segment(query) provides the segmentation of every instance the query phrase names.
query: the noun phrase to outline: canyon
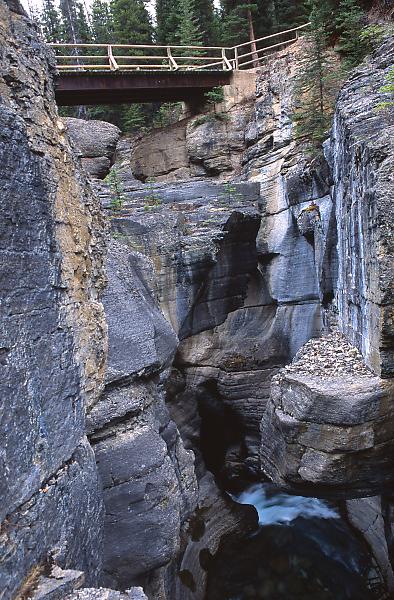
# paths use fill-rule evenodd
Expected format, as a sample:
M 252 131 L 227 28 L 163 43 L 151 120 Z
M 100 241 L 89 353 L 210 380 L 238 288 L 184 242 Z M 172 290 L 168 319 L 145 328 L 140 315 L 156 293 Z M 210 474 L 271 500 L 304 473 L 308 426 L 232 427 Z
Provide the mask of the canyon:
M 303 57 L 303 40 L 271 56 L 256 70 L 236 74 L 221 103 L 197 115 L 186 112 L 176 124 L 126 138 L 110 123 L 59 117 L 53 92 L 54 58 L 16 0 L 0 1 L 0 90 L 1 332 L 0 365 L 2 370 L 1 467 L 0 599 L 41 600 L 183 600 L 285 597 L 255 581 L 249 596 L 242 595 L 242 578 L 267 580 L 279 574 L 290 590 L 300 585 L 284 549 L 304 545 L 311 572 L 318 538 L 331 548 L 326 564 L 346 582 L 354 570 L 355 587 L 327 590 L 317 577 L 310 592 L 303 587 L 296 598 L 390 598 L 394 592 L 394 249 L 393 226 L 394 121 L 392 110 L 377 111 L 386 74 L 394 61 L 394 38 L 390 37 L 350 75 L 338 95 L 331 133 L 322 154 L 312 157 L 294 131 L 295 88 Z M 312 521 L 302 509 L 287 530 L 275 519 L 267 528 L 257 524 L 271 493 L 288 507 L 316 501 Z

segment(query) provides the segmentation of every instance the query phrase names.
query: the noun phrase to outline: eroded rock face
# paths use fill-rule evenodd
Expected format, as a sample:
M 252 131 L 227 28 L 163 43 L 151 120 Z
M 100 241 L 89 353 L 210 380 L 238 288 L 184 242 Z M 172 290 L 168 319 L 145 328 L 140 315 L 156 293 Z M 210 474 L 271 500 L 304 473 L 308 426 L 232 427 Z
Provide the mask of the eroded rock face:
M 81 159 L 82 165 L 84 169 L 91 177 L 95 178 L 104 179 L 108 173 L 113 162 L 116 147 L 120 137 L 120 131 L 118 127 L 107 122 L 96 120 L 86 120 L 69 117 L 63 119 L 67 132 L 73 143 L 78 155 Z
M 158 308 L 152 283 L 152 265 L 146 257 L 131 250 L 127 244 L 114 240 L 110 244 L 107 265 L 109 282 L 103 298 L 109 329 L 109 350 L 106 388 L 98 403 L 93 406 L 88 415 L 88 427 L 104 489 L 106 513 L 104 536 L 104 567 L 103 584 L 124 589 L 134 583 L 147 583 L 153 572 L 175 559 L 179 551 L 181 530 L 187 518 L 195 506 L 197 495 L 192 453 L 185 451 L 177 429 L 165 406 L 160 375 L 172 360 L 178 343 L 175 333 Z
M 337 213 L 339 266 L 338 291 L 339 324 L 343 332 L 362 352 L 368 364 L 376 374 L 385 377 L 393 377 L 394 373 L 394 286 L 394 266 L 392 176 L 394 168 L 393 125 L 392 114 L 375 109 L 382 98 L 379 90 L 394 59 L 394 40 L 390 40 L 383 45 L 379 51 L 355 71 L 341 92 L 338 100 L 331 142 L 331 157 L 334 181 L 334 198 Z
M 102 497 L 93 454 L 85 436 L 85 406 L 95 399 L 102 384 L 105 365 L 106 330 L 100 296 L 103 285 L 103 222 L 97 201 L 80 175 L 55 107 L 51 76 L 52 57 L 21 10 L 0 2 L 1 87 L 0 110 L 0 177 L 1 247 L 0 252 L 1 284 L 1 385 L 2 413 L 0 461 L 2 465 L 0 587 L 4 599 L 13 598 L 24 582 L 47 563 L 85 571 L 88 585 L 96 582 L 101 564 L 101 538 L 103 519 Z
M 337 497 L 363 497 L 392 487 L 394 467 L 392 460 L 394 443 L 393 434 L 394 384 L 374 376 L 364 368 L 350 368 L 348 361 L 358 360 L 342 355 L 349 372 L 341 372 L 341 366 L 331 369 L 325 346 L 331 344 L 323 338 L 314 342 L 305 354 L 307 366 L 297 368 L 297 361 L 286 371 L 273 380 L 270 401 L 261 423 L 261 461 L 264 472 L 276 483 L 295 492 Z M 334 341 L 333 353 L 338 352 L 338 340 Z
M 224 87 L 224 101 L 214 107 L 206 104 L 204 113 L 197 116 L 188 116 L 177 123 L 151 132 L 139 140 L 136 144 L 131 162 L 133 173 L 142 181 L 153 179 L 157 182 L 164 181 L 168 182 L 198 177 L 219 177 L 223 179 L 240 174 L 243 154 L 247 144 L 245 134 L 248 121 L 254 105 L 255 75 L 251 72 L 234 73 L 232 84 Z
M 379 375 L 390 376 L 392 345 L 391 327 L 392 285 L 392 226 L 390 194 L 393 150 L 390 133 L 392 127 L 385 115 L 376 110 L 379 94 L 394 46 L 390 40 L 368 61 L 354 72 L 339 97 L 331 143 L 333 198 L 336 214 L 336 224 L 332 225 L 333 210 L 326 221 L 322 215 L 322 231 L 336 230 L 338 259 L 338 279 L 328 268 L 330 233 L 324 249 L 324 236 L 314 234 L 314 243 L 320 251 L 316 254 L 317 282 L 327 282 L 327 273 L 331 278 L 339 309 L 339 326 L 347 339 L 334 334 L 319 342 L 307 344 L 294 364 L 273 382 L 270 399 L 262 421 L 262 469 L 273 480 L 291 490 L 340 497 L 360 497 L 379 493 L 392 485 L 392 403 L 394 399 L 393 380 L 380 380 Z M 365 369 L 354 345 L 362 352 L 367 364 L 378 376 Z M 305 237 L 309 235 L 310 223 L 297 222 Z M 325 200 L 318 202 L 321 213 L 326 204 Z M 308 283 L 304 281 L 301 288 L 308 290 Z

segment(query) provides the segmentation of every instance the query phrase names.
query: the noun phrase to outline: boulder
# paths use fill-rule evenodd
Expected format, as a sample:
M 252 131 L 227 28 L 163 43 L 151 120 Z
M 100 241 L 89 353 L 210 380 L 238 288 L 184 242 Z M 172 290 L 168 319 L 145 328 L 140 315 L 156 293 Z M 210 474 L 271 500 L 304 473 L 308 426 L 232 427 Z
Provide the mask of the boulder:
M 82 164 L 87 173 L 92 177 L 104 179 L 107 174 L 114 159 L 115 150 L 120 137 L 120 131 L 118 127 L 107 122 L 96 120 L 87 120 L 67 117 L 63 119 L 68 134 L 76 150 L 78 155 L 82 160 Z

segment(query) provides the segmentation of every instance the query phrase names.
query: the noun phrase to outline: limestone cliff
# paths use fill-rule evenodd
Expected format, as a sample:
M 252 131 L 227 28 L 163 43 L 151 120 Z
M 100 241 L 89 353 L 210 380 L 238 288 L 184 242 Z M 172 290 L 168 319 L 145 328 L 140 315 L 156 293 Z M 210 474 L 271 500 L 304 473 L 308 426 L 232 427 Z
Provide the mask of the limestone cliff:
M 388 589 L 394 582 L 389 550 L 393 537 L 393 359 L 393 260 L 391 192 L 393 157 L 391 117 L 375 110 L 379 90 L 394 53 L 392 40 L 353 73 L 340 94 L 327 158 L 309 159 L 303 145 L 294 139 L 295 78 L 300 67 L 302 42 L 269 57 L 257 71 L 238 75 L 222 106 L 142 137 L 119 140 L 119 131 L 108 123 L 59 120 L 53 100 L 53 59 L 14 0 L 9 8 L 0 0 L 0 131 L 1 291 L 2 445 L 0 596 L 6 600 L 35 593 L 37 598 L 79 600 L 131 600 L 145 597 L 141 589 L 126 590 L 131 585 L 142 585 L 151 600 L 203 600 L 211 562 L 225 536 L 246 534 L 256 527 L 255 510 L 235 504 L 220 488 L 238 490 L 245 482 L 268 477 L 287 490 L 344 500 L 348 519 L 371 546 L 380 576 Z M 94 183 L 94 195 L 79 169 L 77 153 Z M 311 214 L 302 211 L 313 199 L 318 208 Z M 104 218 L 111 224 L 106 247 Z M 110 179 L 103 179 L 113 164 Z
M 85 408 L 94 401 L 103 383 L 106 351 L 106 328 L 100 296 L 104 283 L 104 225 L 99 206 L 78 169 L 55 106 L 52 84 L 52 59 L 20 7 L 13 2 L 10 9 L 0 2 L 0 124 L 1 298 L 1 396 L 2 408 L 1 431 L 1 533 L 0 584 L 2 599 L 12 598 L 23 588 L 25 594 L 38 575 L 53 565 L 85 571 L 87 584 L 96 584 L 101 566 L 103 503 L 93 454 L 85 434 Z
M 340 93 L 333 127 L 329 157 L 332 167 L 332 203 L 335 208 L 338 263 L 338 277 L 334 287 L 339 329 L 345 334 L 345 339 L 327 338 L 327 346 L 340 360 L 335 371 L 331 371 L 332 357 L 311 347 L 307 369 L 297 368 L 299 361 L 273 385 L 271 401 L 262 423 L 262 469 L 282 485 L 287 481 L 294 489 L 323 487 L 330 494 L 339 486 L 348 497 L 373 494 L 390 486 L 393 480 L 393 465 L 391 461 L 393 438 L 391 429 L 394 394 L 393 381 L 379 379 L 380 374 L 390 377 L 393 340 L 391 336 L 393 268 L 391 181 L 393 155 L 391 116 L 376 109 L 379 99 L 379 90 L 394 56 L 394 42 L 388 41 L 373 57 L 355 71 Z M 341 374 L 342 365 L 353 360 L 346 352 L 346 339 L 358 347 L 373 372 L 361 374 L 347 369 Z

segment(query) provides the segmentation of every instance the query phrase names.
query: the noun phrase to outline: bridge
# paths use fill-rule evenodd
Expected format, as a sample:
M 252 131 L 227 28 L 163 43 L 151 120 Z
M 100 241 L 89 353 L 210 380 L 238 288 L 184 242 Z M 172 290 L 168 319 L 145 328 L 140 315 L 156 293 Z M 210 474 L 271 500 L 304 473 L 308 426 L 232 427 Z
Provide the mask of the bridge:
M 234 71 L 258 68 L 268 55 L 296 42 L 301 34 L 311 23 L 231 47 L 203 46 L 100 44 L 50 44 L 56 55 L 57 75 L 55 85 L 55 92 L 58 105 L 107 104 L 154 102 L 191 101 L 197 102 L 203 98 L 205 93 L 215 87 L 229 84 Z

